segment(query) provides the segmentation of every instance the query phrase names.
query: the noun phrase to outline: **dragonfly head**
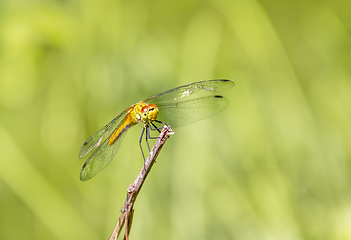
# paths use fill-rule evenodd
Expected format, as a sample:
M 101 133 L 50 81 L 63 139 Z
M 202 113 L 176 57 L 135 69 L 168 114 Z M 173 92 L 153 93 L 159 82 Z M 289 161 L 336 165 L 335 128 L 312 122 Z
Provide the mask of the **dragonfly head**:
M 142 107 L 141 112 L 141 117 L 143 122 L 146 123 L 155 121 L 157 117 L 158 113 L 158 109 L 156 105 L 154 104 L 149 104 L 149 105 Z

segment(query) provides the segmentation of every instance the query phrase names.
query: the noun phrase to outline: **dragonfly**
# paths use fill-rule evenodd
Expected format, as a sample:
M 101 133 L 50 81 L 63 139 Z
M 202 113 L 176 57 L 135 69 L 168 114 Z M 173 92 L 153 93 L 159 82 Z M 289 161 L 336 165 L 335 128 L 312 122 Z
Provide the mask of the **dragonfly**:
M 80 181 L 86 181 L 92 178 L 109 164 L 116 154 L 119 148 L 127 130 L 131 127 L 140 123 L 144 124 L 139 143 L 145 163 L 145 159 L 141 143 L 145 131 L 145 139 L 150 153 L 150 148 L 148 143 L 148 139 L 153 139 L 150 135 L 150 130 L 157 130 L 162 129 L 155 125 L 155 123 L 167 125 L 173 128 L 190 124 L 210 117 L 224 110 L 228 104 L 228 100 L 221 95 L 216 94 L 232 87 L 236 84 L 230 80 L 220 79 L 215 80 L 199 81 L 171 89 L 148 98 L 133 105 L 123 111 L 110 122 L 89 138 L 82 146 L 79 153 L 79 158 L 85 158 L 92 150 L 96 149 L 89 157 L 81 169 L 80 176 Z M 205 96 L 200 97 L 200 93 L 205 94 Z

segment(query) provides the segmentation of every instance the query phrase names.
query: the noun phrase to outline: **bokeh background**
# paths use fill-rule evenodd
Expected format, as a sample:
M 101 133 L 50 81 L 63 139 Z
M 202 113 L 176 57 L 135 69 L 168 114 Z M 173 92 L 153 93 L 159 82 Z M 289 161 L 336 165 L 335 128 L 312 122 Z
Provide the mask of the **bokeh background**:
M 225 93 L 230 103 L 225 111 L 209 119 L 177 129 L 163 149 L 136 202 L 131 239 L 292 239 L 351 239 L 351 2 L 347 0 L 304 1 L 252 0 L 187 1 L 113 0 L 92 1 L 74 0 L 1 0 L 0 5 L 0 239 L 108 239 L 117 221 L 129 184 L 133 182 L 143 164 L 138 144 L 141 127 L 135 127 L 129 130 L 116 157 L 108 167 L 87 183 L 79 181 L 79 173 L 84 160 L 78 158 L 78 153 L 84 141 L 131 104 L 171 88 L 196 81 L 221 78 L 233 80 L 237 85 Z

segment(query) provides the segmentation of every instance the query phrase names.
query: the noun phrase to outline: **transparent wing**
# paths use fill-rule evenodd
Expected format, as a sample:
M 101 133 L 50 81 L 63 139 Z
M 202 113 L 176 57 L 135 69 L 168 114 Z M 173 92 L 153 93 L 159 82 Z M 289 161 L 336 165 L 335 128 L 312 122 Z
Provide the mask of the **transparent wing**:
M 93 177 L 110 163 L 120 147 L 121 143 L 126 131 L 130 127 L 127 125 L 125 129 L 121 132 L 116 140 L 113 144 L 109 145 L 109 139 L 112 134 L 111 130 L 109 137 L 105 139 L 101 145 L 97 147 L 97 148 L 90 156 L 83 166 L 80 175 L 80 181 L 87 181 Z M 114 129 L 115 130 L 119 128 L 123 124 L 126 119 L 126 115 L 121 122 L 120 120 L 119 123 Z
M 120 119 L 125 119 L 123 118 L 127 115 L 129 108 L 125 110 L 111 121 L 110 123 L 106 125 L 101 129 L 89 138 L 83 145 L 80 150 L 79 154 L 79 158 L 83 158 L 92 150 L 96 148 L 100 145 L 104 138 L 111 134 L 116 128 L 119 123 L 120 123 Z
M 228 100 L 222 96 L 215 95 L 217 96 L 209 96 L 190 100 L 178 102 L 164 103 L 159 103 L 157 106 L 159 111 L 158 115 L 157 120 L 161 121 L 171 126 L 172 128 L 186 125 L 205 119 L 214 115 L 224 110 L 228 105 Z
M 228 89 L 234 86 L 235 85 L 233 81 L 222 79 L 218 79 L 220 80 L 214 80 L 202 81 L 189 84 L 185 85 L 175 88 L 169 90 L 158 94 L 151 97 L 145 100 L 143 102 L 154 103 L 168 101 L 179 101 L 184 98 L 187 97 L 196 92 L 202 91 L 213 92 L 220 92 Z

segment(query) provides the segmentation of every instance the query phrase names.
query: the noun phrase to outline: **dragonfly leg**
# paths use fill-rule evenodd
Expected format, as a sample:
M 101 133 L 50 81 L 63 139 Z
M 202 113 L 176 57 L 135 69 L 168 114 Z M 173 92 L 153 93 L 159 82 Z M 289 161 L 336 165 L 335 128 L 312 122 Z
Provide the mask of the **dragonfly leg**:
M 165 125 L 170 126 L 168 124 L 161 121 L 155 120 L 155 122 Z M 159 129 L 161 129 L 160 127 Z
M 155 129 L 153 129 L 150 124 L 150 128 L 152 130 L 157 130 L 160 134 L 161 131 L 159 130 L 164 128 L 162 127 L 157 127 L 152 121 L 151 123 L 154 128 Z M 161 124 L 169 126 L 165 123 L 157 120 L 153 120 L 156 122 Z
M 148 124 L 150 125 L 149 126 L 151 130 L 156 130 L 160 133 L 161 133 L 160 129 L 163 129 L 161 128 L 163 127 L 159 128 L 152 122 Z M 152 128 L 153 125 L 154 128 Z
M 144 161 L 144 168 L 145 166 L 145 157 L 143 152 L 142 145 L 141 144 L 143 135 L 145 130 L 145 126 L 144 126 L 140 137 L 139 144 L 142 154 Z
M 145 168 L 145 158 L 141 143 L 143 136 L 145 130 L 145 140 L 147 144 L 149 152 L 151 152 L 149 144 L 148 139 L 156 139 L 159 137 L 151 137 L 150 134 L 150 129 L 152 130 L 156 130 L 160 133 L 161 132 L 160 129 L 164 128 L 162 127 L 159 128 L 152 122 L 145 125 L 144 126 L 140 137 L 139 144 L 143 157 L 144 161 L 144 170 Z M 168 125 L 164 123 L 159 121 L 157 121 L 155 122 L 161 123 L 165 125 Z
M 146 125 L 146 129 L 145 138 L 148 148 L 149 152 L 151 151 L 149 145 L 148 138 L 150 138 L 150 136 L 149 125 Z
M 152 131 L 156 130 L 160 133 L 162 132 L 158 129 L 163 129 L 161 128 L 156 128 L 158 127 L 153 124 L 154 123 L 149 123 L 148 127 L 152 130 L 154 130 Z M 156 139 L 159 137 L 151 137 L 150 135 L 150 131 L 146 132 L 148 133 L 148 138 L 151 139 Z M 151 127 L 154 126 L 154 128 Z
M 160 130 L 158 130 L 163 128 L 164 127 L 157 128 L 159 127 L 155 126 L 153 122 L 150 123 L 156 128 L 154 129 L 150 126 L 151 130 L 156 130 L 160 133 Z M 161 121 L 155 120 L 155 122 L 168 126 L 169 126 L 169 125 Z

